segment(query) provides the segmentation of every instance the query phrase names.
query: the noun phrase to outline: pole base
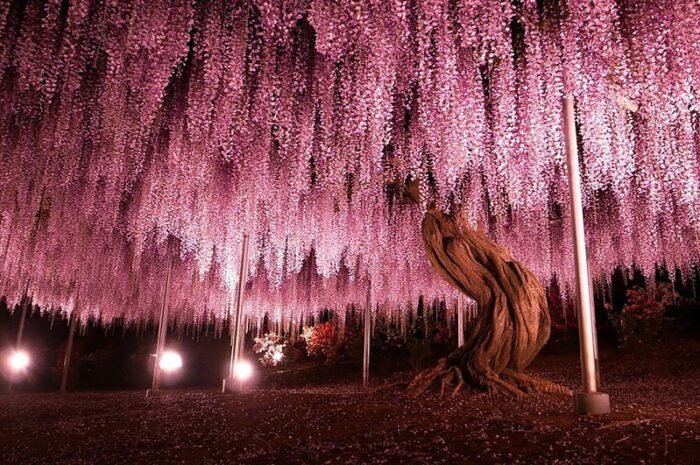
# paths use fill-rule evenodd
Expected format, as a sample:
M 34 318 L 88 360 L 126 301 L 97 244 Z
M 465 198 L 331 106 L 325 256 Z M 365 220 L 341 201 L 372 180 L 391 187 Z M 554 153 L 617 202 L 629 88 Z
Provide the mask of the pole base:
M 242 392 L 244 389 L 243 383 L 239 380 L 235 378 L 227 378 L 222 380 L 222 393 Z
M 159 388 L 156 389 L 150 388 L 146 390 L 145 398 L 154 397 L 159 396 L 167 394 Z
M 607 393 L 597 392 L 574 392 L 574 410 L 576 414 L 593 415 L 601 415 L 610 413 L 610 405 L 609 396 Z

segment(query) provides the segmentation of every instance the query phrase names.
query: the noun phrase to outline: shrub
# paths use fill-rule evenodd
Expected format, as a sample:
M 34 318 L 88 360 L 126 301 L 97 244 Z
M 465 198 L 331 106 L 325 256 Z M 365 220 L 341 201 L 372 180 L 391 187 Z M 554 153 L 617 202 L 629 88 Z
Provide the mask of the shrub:
M 337 361 L 341 354 L 342 350 L 342 342 L 339 336 L 339 332 L 335 325 L 330 322 L 327 322 L 311 327 L 304 326 L 302 336 L 306 343 L 307 351 L 308 355 L 312 357 L 320 357 L 331 363 Z
M 284 356 L 284 349 L 286 346 L 281 337 L 274 333 L 267 333 L 261 338 L 254 338 L 255 343 L 253 347 L 254 352 L 258 354 L 262 354 L 262 357 L 259 359 L 262 365 L 267 366 L 275 366 L 283 360 Z
M 628 349 L 650 345 L 657 341 L 664 325 L 667 308 L 672 305 L 677 296 L 671 284 L 667 283 L 661 283 L 651 290 L 637 287 L 626 291 L 627 301 L 620 311 L 616 312 L 609 306 L 607 306 L 611 323 L 616 331 L 621 346 Z

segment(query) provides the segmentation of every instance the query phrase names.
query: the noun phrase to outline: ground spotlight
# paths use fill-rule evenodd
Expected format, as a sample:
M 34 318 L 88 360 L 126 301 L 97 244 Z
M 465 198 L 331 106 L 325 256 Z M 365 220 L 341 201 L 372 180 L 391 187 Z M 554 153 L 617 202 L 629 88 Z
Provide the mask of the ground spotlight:
M 30 364 L 30 358 L 27 352 L 23 351 L 15 351 L 10 354 L 8 360 L 8 364 L 11 369 L 15 372 L 24 371 Z
M 181 368 L 183 364 L 181 356 L 177 352 L 171 351 L 167 351 L 162 354 L 160 359 L 159 364 L 160 369 L 167 372 L 171 372 L 177 370 Z
M 253 372 L 253 367 L 251 363 L 245 360 L 239 360 L 236 364 L 234 370 L 234 377 L 241 382 L 245 381 L 251 377 Z

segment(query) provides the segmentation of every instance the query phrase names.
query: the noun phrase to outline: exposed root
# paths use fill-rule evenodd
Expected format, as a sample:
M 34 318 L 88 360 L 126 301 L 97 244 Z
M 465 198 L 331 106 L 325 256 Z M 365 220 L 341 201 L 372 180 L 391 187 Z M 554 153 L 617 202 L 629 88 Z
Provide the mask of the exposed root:
M 558 394 L 568 396 L 572 396 L 574 391 L 561 385 L 542 378 L 515 371 L 508 369 L 503 370 L 502 377 L 519 386 L 520 389 L 526 392 L 533 393 L 545 393 Z
M 484 380 L 479 383 L 485 385 L 489 394 L 495 394 L 499 393 L 509 395 L 518 398 L 526 397 L 528 393 L 517 386 L 501 378 L 491 371 L 484 375 Z
M 565 387 L 547 380 L 508 369 L 504 369 L 500 376 L 490 369 L 480 375 L 470 371 L 469 378 L 470 383 L 482 388 L 490 394 L 504 394 L 519 398 L 538 393 L 548 393 L 571 396 L 573 391 Z M 408 391 L 415 396 L 421 395 L 434 386 L 439 385 L 441 398 L 445 393 L 452 385 L 451 394 L 452 398 L 461 391 L 465 383 L 462 371 L 459 367 L 449 364 L 448 359 L 444 358 L 439 360 L 438 364 L 433 368 L 425 370 L 416 375 L 408 387 Z
M 457 383 L 452 393 L 452 397 L 456 396 L 463 386 L 464 384 L 464 380 L 461 371 L 458 367 L 453 367 L 457 379 Z
M 451 367 L 448 367 L 446 358 L 444 358 L 439 360 L 437 365 L 434 368 L 425 370 L 419 373 L 412 381 L 409 385 L 408 390 L 416 396 L 422 394 L 430 388 L 437 380 L 441 380 L 449 372 L 451 372 Z

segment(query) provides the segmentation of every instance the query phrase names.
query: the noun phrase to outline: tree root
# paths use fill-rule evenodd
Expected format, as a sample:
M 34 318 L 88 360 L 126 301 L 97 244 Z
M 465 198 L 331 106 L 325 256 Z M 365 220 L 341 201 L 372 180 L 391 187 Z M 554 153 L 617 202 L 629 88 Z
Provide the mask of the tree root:
M 523 391 L 527 393 L 545 393 L 558 394 L 568 396 L 574 395 L 572 390 L 561 385 L 548 380 L 508 369 L 504 369 L 501 376 L 506 379 L 515 384 Z
M 500 376 L 490 369 L 478 374 L 471 370 L 467 370 L 469 382 L 485 390 L 490 394 L 504 394 L 519 398 L 538 393 L 548 393 L 571 396 L 573 391 L 565 387 L 544 379 L 508 369 L 504 369 Z M 440 396 L 443 396 L 446 390 L 451 387 L 451 397 L 456 396 L 462 389 L 465 383 L 464 377 L 460 368 L 454 365 L 449 364 L 447 357 L 439 360 L 437 365 L 433 368 L 423 371 L 414 377 L 408 387 L 408 391 L 415 396 L 423 394 L 433 386 L 439 384 L 440 388 Z

